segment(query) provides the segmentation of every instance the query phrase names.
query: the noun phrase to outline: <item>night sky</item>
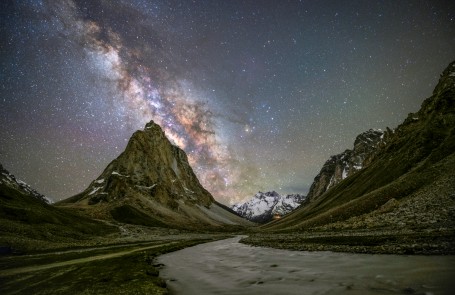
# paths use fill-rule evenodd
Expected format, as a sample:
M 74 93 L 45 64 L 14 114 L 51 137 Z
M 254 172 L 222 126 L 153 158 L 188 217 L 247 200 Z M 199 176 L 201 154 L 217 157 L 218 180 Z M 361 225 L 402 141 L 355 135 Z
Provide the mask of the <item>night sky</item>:
M 42 193 L 55 200 L 66 198 L 83 191 L 125 147 L 130 136 L 152 119 L 164 129 L 169 139 L 185 150 L 200 181 L 219 201 L 228 204 L 250 197 L 258 191 L 275 190 L 280 193 L 306 193 L 314 178 L 329 156 L 351 148 L 356 135 L 371 128 L 396 127 L 411 112 L 417 111 L 425 98 L 430 96 L 442 70 L 455 58 L 455 1 L 227 1 L 95 1 L 0 1 L 0 162 L 4 167 Z

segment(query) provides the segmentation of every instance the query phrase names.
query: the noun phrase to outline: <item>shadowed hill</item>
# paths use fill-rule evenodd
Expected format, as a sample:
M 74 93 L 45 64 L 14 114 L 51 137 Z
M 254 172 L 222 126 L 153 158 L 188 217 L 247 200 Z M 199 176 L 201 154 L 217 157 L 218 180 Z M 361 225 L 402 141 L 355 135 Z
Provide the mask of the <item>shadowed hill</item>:
M 0 177 L 0 245 L 1 251 L 5 254 L 18 251 L 41 251 L 49 248 L 69 246 L 76 242 L 87 240 L 91 240 L 94 236 L 102 236 L 119 231 L 114 227 L 108 226 L 100 222 L 76 215 L 67 210 L 61 209 L 48 204 L 45 197 L 21 182 L 21 186 L 16 185 L 11 174 L 2 169 L 2 173 Z

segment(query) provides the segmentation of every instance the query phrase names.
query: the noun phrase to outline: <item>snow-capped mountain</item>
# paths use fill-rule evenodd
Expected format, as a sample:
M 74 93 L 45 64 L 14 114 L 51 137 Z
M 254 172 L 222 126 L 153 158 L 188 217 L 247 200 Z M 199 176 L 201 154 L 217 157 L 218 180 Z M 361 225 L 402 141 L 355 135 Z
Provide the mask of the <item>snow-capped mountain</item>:
M 306 197 L 298 194 L 293 194 L 282 196 L 273 190 L 272 192 L 259 192 L 250 200 L 244 203 L 239 203 L 232 206 L 231 209 L 238 213 L 241 216 L 251 221 L 259 223 L 265 223 L 272 220 L 275 217 L 280 217 L 289 213 L 301 205 Z
M 13 188 L 23 193 L 31 196 L 48 204 L 52 203 L 52 201 L 43 195 L 39 193 L 34 189 L 24 182 L 18 179 L 13 175 L 3 168 L 3 167 L 0 163 L 0 184 L 3 185 Z

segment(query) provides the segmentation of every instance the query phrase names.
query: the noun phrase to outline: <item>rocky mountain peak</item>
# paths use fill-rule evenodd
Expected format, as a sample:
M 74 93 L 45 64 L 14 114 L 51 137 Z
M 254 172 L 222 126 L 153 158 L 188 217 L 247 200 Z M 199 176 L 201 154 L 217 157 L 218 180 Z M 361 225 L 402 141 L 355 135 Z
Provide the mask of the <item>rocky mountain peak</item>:
M 95 180 L 81 193 L 60 203 L 63 206 L 74 206 L 84 209 L 90 216 L 105 219 L 113 218 L 122 222 L 141 219 L 143 224 L 151 224 L 151 218 L 158 221 L 152 223 L 183 227 L 206 225 L 220 226 L 221 225 L 250 224 L 245 220 L 226 210 L 216 202 L 212 196 L 200 183 L 189 164 L 186 153 L 169 141 L 161 127 L 151 120 L 143 130 L 136 131 L 130 139 L 124 151 L 106 167 L 102 174 Z
M 275 191 L 263 192 L 259 191 L 256 195 L 255 193 L 255 197 L 260 199 L 264 199 L 268 197 L 277 198 L 281 196 Z
M 282 196 L 275 191 L 266 192 L 264 193 L 260 191 L 255 194 L 253 198 L 246 202 L 233 205 L 231 209 L 241 216 L 251 221 L 259 223 L 265 223 L 272 220 L 275 215 L 281 217 L 291 212 L 302 204 L 306 197 L 299 194 L 291 194 Z
M 189 164 L 185 152 L 176 146 L 170 143 L 159 125 L 150 120 L 143 130 L 136 131 L 130 139 L 125 150 L 118 158 L 111 162 L 100 176 L 82 193 L 83 199 L 87 200 L 88 204 L 96 204 L 102 202 L 110 202 L 119 199 L 137 195 L 144 195 L 162 204 L 172 207 L 178 206 L 176 201 L 191 202 L 207 206 L 215 200 L 201 185 Z
M 146 123 L 145 128 L 144 126 L 143 132 L 154 134 L 154 135 L 157 139 L 161 139 L 165 138 L 165 134 L 161 127 L 152 120 L 150 122 Z M 139 130 L 138 132 L 140 132 Z
M 364 153 L 368 151 L 372 146 L 376 146 L 380 140 L 381 140 L 384 135 L 383 131 L 379 129 L 371 129 L 369 130 L 364 132 L 357 136 L 354 142 L 354 147 L 353 151 L 357 153 Z
M 145 124 L 144 130 L 156 130 L 160 132 L 162 132 L 162 131 L 161 127 L 152 120 Z
M 316 176 L 307 196 L 307 200 L 311 200 L 317 198 L 341 181 L 367 166 L 376 152 L 378 147 L 384 143 L 388 137 L 387 134 L 392 131 L 384 132 L 381 130 L 370 129 L 357 136 L 355 140 L 353 150 L 349 149 L 339 154 L 331 156 L 324 164 L 319 174 Z
M 434 90 L 432 96 L 423 102 L 421 109 L 418 113 L 421 114 L 428 114 L 432 112 L 436 111 L 444 115 L 454 110 L 455 104 L 455 61 L 453 61 L 442 73 L 437 85 Z
M 423 124 L 428 119 L 432 120 L 436 118 L 429 118 L 434 115 L 438 117 L 442 124 L 447 124 L 450 117 L 449 113 L 452 113 L 455 108 L 455 60 L 445 69 L 441 75 L 437 85 L 434 90 L 432 96 L 424 100 L 419 111 L 415 113 L 409 113 L 403 123 L 398 126 L 398 135 L 407 130 L 407 128 L 414 128 L 415 125 Z

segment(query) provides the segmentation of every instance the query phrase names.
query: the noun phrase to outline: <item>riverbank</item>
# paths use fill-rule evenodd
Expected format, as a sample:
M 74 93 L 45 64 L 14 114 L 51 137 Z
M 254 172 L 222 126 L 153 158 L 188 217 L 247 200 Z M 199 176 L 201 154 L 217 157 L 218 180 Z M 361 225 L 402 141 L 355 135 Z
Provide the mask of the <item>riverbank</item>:
M 455 255 L 455 230 L 441 229 L 440 230 L 424 231 L 401 230 L 401 231 L 382 230 L 332 231 L 311 232 L 263 233 L 252 233 L 247 237 L 242 239 L 240 242 L 248 245 L 290 250 L 309 251 L 326 251 L 356 253 L 379 254 L 432 255 Z
M 228 236 L 218 235 L 200 234 L 198 238 L 195 234 L 190 237 L 189 235 L 173 236 L 168 239 L 164 239 L 129 245 L 84 248 L 39 254 L 27 255 L 13 255 L 0 257 L 0 294 L 169 294 L 165 281 L 159 277 L 159 266 L 155 262 L 155 258 L 160 255 L 199 244 L 226 238 Z

